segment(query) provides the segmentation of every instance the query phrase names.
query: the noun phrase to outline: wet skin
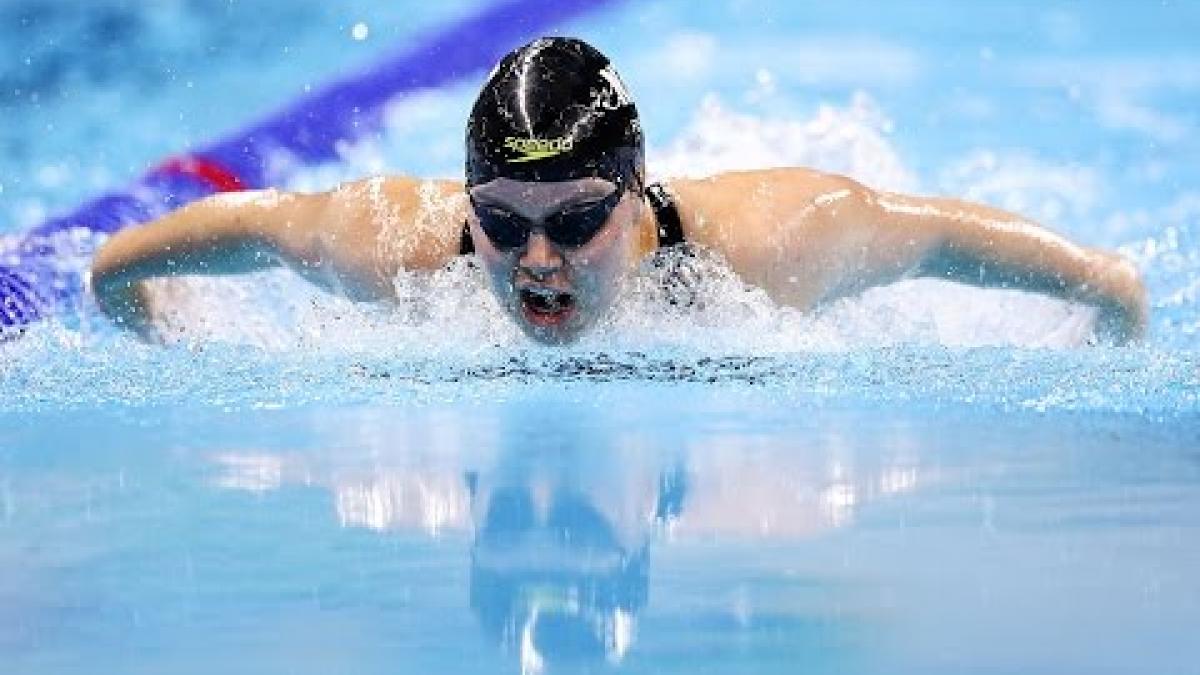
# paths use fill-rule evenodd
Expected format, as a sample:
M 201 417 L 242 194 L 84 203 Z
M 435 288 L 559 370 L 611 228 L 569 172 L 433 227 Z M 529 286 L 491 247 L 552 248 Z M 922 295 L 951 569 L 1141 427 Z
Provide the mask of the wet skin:
M 402 271 L 439 270 L 459 254 L 464 218 L 501 304 L 528 335 L 544 343 L 566 343 L 597 322 L 616 297 L 626 273 L 657 246 L 655 219 L 641 197 L 627 192 L 593 239 L 575 248 L 559 246 L 540 229 L 556 211 L 605 198 L 614 187 L 601 181 L 538 184 L 499 180 L 472 188 L 471 198 L 513 212 L 531 223 L 531 237 L 515 251 L 497 251 L 480 228 L 460 182 L 419 180 L 405 177 L 373 177 L 314 194 L 267 191 L 210 197 L 147 224 L 119 232 L 101 248 L 93 262 L 91 280 L 97 304 L 118 324 L 154 341 L 159 334 L 157 315 L 171 300 L 148 294 L 145 282 L 161 277 L 244 273 L 282 263 L 319 286 L 358 301 L 395 301 L 395 277 Z M 921 197 L 874 190 L 845 177 L 799 168 L 780 168 L 670 181 L 687 241 L 722 258 L 741 279 L 764 290 L 777 303 L 805 311 L 865 289 L 912 277 L 928 276 L 977 285 L 1038 292 L 1096 308 L 1100 338 L 1121 343 L 1139 339 L 1145 332 L 1149 304 L 1135 265 L 1115 253 L 1076 244 L 1014 213 L 945 197 Z
M 471 200 L 477 205 L 509 211 L 530 222 L 532 229 L 526 244 L 506 252 L 497 248 L 482 229 L 473 211 L 467 216 L 476 251 L 500 303 L 527 335 L 540 342 L 554 345 L 570 342 L 595 323 L 613 303 L 626 274 L 637 261 L 637 225 L 643 214 L 644 201 L 632 191 L 626 193 L 595 236 L 582 246 L 574 248 L 558 245 L 546 235 L 542 225 L 548 217 L 567 209 L 602 200 L 619 187 L 599 177 L 550 183 L 536 183 L 499 179 L 470 189 Z

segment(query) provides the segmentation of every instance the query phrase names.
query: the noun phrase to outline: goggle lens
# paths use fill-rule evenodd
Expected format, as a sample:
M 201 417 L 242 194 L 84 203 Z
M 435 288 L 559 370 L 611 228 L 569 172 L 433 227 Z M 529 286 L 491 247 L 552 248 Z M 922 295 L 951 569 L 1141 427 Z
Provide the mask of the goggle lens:
M 573 206 L 546 217 L 540 225 L 506 209 L 472 203 L 481 228 L 497 249 L 506 252 L 525 246 L 533 229 L 540 227 L 550 241 L 559 246 L 573 249 L 582 246 L 592 239 L 604 225 L 622 197 L 624 190 L 619 187 L 603 199 Z

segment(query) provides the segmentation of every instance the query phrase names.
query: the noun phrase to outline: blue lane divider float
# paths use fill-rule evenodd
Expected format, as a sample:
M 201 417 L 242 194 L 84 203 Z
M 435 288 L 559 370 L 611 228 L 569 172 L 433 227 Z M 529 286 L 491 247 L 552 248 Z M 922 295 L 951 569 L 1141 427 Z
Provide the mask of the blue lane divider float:
M 385 104 L 404 94 L 439 87 L 492 66 L 505 52 L 567 20 L 617 0 L 505 0 L 410 45 L 405 50 L 352 77 L 342 79 L 257 124 L 188 155 L 172 157 L 152 169 L 128 189 L 100 196 L 66 215 L 55 217 L 29 231 L 0 253 L 0 337 L 10 337 L 79 296 L 83 282 L 76 266 L 62 265 L 63 257 L 78 256 L 79 235 L 108 234 L 130 225 L 145 222 L 198 199 L 219 192 L 268 187 L 267 159 L 284 152 L 304 167 L 338 159 L 336 145 L 380 129 Z

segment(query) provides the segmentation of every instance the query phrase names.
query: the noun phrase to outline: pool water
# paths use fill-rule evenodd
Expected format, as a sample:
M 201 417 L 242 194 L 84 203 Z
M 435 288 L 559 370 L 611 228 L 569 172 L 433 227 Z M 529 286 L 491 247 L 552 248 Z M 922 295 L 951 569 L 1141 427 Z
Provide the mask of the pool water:
M 661 177 L 794 163 L 847 173 L 877 187 L 961 195 L 1024 212 L 1085 243 L 1122 250 L 1144 271 L 1154 309 L 1147 343 L 1127 348 L 1091 346 L 1089 310 L 1023 294 L 908 280 L 805 316 L 776 306 L 713 259 L 696 260 L 704 302 L 686 309 L 665 304 L 649 268 L 630 282 L 619 308 L 577 346 L 553 350 L 529 344 L 499 312 L 470 264 L 397 279 L 398 308 L 361 307 L 311 290 L 282 271 L 235 279 L 172 280 L 155 291 L 175 303 L 167 347 L 141 345 L 111 328 L 87 301 L 0 349 L 0 672 L 546 672 L 617 669 L 633 672 L 1200 672 L 1194 626 L 1200 617 L 1200 249 L 1198 9 L 1187 3 L 882 3 L 852 6 L 734 0 L 698 6 L 664 2 L 614 3 L 562 28 L 609 52 L 638 100 L 648 135 L 651 172 Z M 140 6 L 114 0 L 50 3 L 15 0 L 0 8 L 0 35 L 15 56 L 0 65 L 0 233 L 17 233 L 101 190 L 121 186 L 158 158 L 238 128 L 325 80 L 472 10 L 476 3 L 232 3 L 201 0 Z M 459 176 L 462 126 L 476 81 L 394 102 L 385 132 L 343 149 L 343 161 L 294 173 L 287 186 L 314 190 L 375 171 Z
M 8 419 L 2 462 L 4 649 L 7 672 L 503 672 L 618 662 L 631 672 L 1196 672 L 1200 506 L 1200 434 L 1193 418 L 1165 423 L 1131 415 L 998 411 L 988 406 L 892 405 L 879 409 L 722 384 L 636 382 L 549 383 L 499 396 L 418 404 L 226 411 L 198 404 L 86 414 L 61 410 Z

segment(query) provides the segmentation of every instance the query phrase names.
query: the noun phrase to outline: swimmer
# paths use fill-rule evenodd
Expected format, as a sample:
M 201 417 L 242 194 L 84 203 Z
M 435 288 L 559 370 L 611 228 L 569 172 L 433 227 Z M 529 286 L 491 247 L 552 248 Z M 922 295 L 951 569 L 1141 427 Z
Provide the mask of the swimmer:
M 646 184 L 643 136 L 635 106 L 608 59 L 584 42 L 566 38 L 537 39 L 505 56 L 483 85 L 466 126 L 466 183 L 376 176 L 317 194 L 288 194 L 273 190 L 215 195 L 145 225 L 118 232 L 97 252 L 90 281 L 99 306 L 114 322 L 151 340 L 158 339 L 156 308 L 143 283 L 156 277 L 244 273 L 282 263 L 321 287 L 356 300 L 385 302 L 395 298 L 393 280 L 400 271 L 437 270 L 459 255 L 476 254 L 501 305 L 528 336 L 542 343 L 569 343 L 594 324 L 616 300 L 623 279 L 655 250 L 682 245 L 704 249 L 722 258 L 744 281 L 762 287 L 775 302 L 806 311 L 873 286 L 913 277 L 935 277 L 979 286 L 1029 290 L 1096 307 L 1098 337 L 1118 344 L 1141 338 L 1147 322 L 1147 298 L 1136 268 L 1117 254 L 1075 244 L 1016 214 L 951 198 L 911 196 L 875 190 L 846 177 L 800 167 L 734 172 L 703 178 Z

